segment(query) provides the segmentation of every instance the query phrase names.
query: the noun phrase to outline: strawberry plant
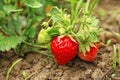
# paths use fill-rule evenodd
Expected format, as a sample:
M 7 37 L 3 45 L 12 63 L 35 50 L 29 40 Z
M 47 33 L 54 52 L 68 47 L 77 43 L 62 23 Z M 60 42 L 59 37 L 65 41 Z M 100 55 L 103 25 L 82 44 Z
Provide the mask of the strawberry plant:
M 87 2 L 85 2 L 82 0 L 77 1 L 77 5 L 76 2 L 76 0 L 75 1 L 71 0 L 67 0 L 70 2 L 71 2 L 71 14 L 69 14 L 65 11 L 67 10 L 63 10 L 56 7 L 53 7 L 48 15 L 51 18 L 47 21 L 49 22 L 43 22 L 43 24 L 41 24 L 45 27 L 39 32 L 38 38 L 38 42 L 41 44 L 45 44 L 49 45 L 50 43 L 50 49 L 52 52 L 57 63 L 61 65 L 63 65 L 67 63 L 74 58 L 77 53 L 78 53 L 79 57 L 84 60 L 87 61 L 92 62 L 95 58 L 97 54 L 98 50 L 98 44 L 97 46 L 98 38 L 98 30 L 99 32 L 98 21 L 99 23 L 98 19 L 97 19 L 91 15 L 96 3 L 97 3 L 98 0 L 94 0 L 90 7 L 90 0 L 87 0 Z M 52 24 L 51 26 L 48 24 Z M 82 57 L 81 55 L 82 53 Z

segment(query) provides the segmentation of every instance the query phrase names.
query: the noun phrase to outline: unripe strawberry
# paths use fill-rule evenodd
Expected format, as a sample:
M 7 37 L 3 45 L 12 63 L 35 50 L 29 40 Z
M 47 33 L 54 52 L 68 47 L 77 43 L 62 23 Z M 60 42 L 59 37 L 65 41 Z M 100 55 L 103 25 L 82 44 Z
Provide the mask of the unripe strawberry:
M 49 42 L 51 39 L 50 35 L 47 33 L 47 30 L 43 29 L 39 32 L 38 37 L 38 41 L 41 45 L 42 44 Z

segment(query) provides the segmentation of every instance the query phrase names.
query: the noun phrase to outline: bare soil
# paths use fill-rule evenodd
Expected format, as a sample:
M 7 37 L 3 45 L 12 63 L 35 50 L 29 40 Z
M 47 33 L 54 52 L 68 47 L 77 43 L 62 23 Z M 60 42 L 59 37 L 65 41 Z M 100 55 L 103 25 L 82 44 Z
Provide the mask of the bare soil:
M 120 67 L 117 63 L 117 67 L 116 71 L 114 71 L 113 64 L 113 45 L 116 45 L 117 49 L 117 51 L 120 55 L 120 39 L 113 34 L 113 32 L 120 32 L 120 8 L 119 10 L 120 5 L 120 1 L 118 0 L 100 0 L 100 2 L 98 6 L 96 7 L 94 15 L 96 15 L 100 20 L 100 27 L 107 31 L 104 31 L 100 33 L 99 51 L 95 61 L 91 63 L 90 63 L 83 61 L 76 56 L 74 59 L 67 64 L 63 66 L 59 66 L 52 58 L 48 58 L 37 53 L 30 53 L 25 56 L 22 61 L 15 65 L 14 68 L 10 74 L 9 80 L 116 80 L 120 80 Z M 16 55 L 11 51 L 8 53 L 9 52 L 0 53 L 0 80 L 5 80 L 6 74 L 9 68 L 13 62 L 20 58 L 20 57 Z M 23 75 L 21 74 L 25 71 L 27 74 L 27 75 L 26 79 L 24 79 Z M 107 46 L 106 44 L 108 40 L 109 40 L 113 41 Z M 100 10 L 101 8 L 104 13 L 104 16 L 103 14 L 101 15 L 99 10 Z M 113 74 L 117 74 L 113 77 L 112 76 Z

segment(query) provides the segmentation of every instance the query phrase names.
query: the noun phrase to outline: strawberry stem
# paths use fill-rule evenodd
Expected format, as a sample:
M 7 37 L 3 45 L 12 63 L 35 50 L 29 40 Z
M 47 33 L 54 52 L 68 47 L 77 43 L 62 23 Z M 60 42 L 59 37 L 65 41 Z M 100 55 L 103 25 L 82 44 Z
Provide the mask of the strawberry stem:
M 24 41 L 24 43 L 30 46 L 40 48 L 47 48 L 47 46 L 45 45 L 38 45 L 29 43 Z
M 74 33 L 77 26 L 75 26 L 79 17 L 80 12 L 81 14 L 82 9 L 80 9 L 80 8 L 82 4 L 82 1 L 84 0 L 79 0 L 79 1 L 76 6 L 72 6 L 73 4 L 71 0 L 71 10 L 72 8 L 71 13 L 72 18 L 71 22 L 72 28 L 71 29 Z M 75 7 L 76 7 L 76 8 L 75 9 Z
M 74 9 L 74 2 L 71 0 L 71 23 L 74 19 L 75 17 L 74 13 L 75 15 L 74 11 L 75 7 Z
M 36 52 L 48 57 L 52 58 L 54 57 L 50 54 L 46 54 L 48 53 L 45 51 L 40 51 L 36 49 L 31 50 L 34 52 Z
M 89 4 L 90 4 L 90 0 L 87 0 L 86 7 L 85 9 L 87 13 L 88 12 Z

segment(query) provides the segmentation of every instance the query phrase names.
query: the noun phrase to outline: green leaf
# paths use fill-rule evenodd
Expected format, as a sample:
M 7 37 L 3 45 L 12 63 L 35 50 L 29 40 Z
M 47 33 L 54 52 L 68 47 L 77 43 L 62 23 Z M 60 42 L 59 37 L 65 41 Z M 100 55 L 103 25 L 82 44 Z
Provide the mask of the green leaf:
M 8 35 L 12 34 L 6 26 L 7 25 L 2 25 L 1 27 L 0 25 L 0 30 L 4 32 L 4 33 Z
M 22 22 L 21 22 L 17 20 L 14 21 L 15 31 L 20 35 L 21 35 L 22 27 Z
M 43 5 L 41 3 L 36 0 L 25 0 L 25 5 L 30 7 L 33 8 L 39 8 Z
M 50 12 L 51 15 L 55 15 L 56 13 L 59 14 L 60 14 L 60 9 L 56 8 L 58 7 L 53 7 Z
M 0 10 L 3 10 L 4 1 L 6 0 L 0 0 Z
M 5 37 L 1 39 L 0 40 L 0 51 L 8 51 L 13 48 L 16 48 L 16 46 L 24 41 L 26 39 L 24 37 L 12 36 L 8 37 Z
M 38 22 L 41 22 L 44 18 L 44 16 L 37 16 L 36 18 Z
M 54 27 L 52 27 L 47 30 L 47 31 L 50 36 L 53 37 L 57 36 L 59 33 L 59 29 Z
M 79 47 L 81 53 L 82 52 L 85 56 L 86 54 L 86 50 L 84 45 L 82 43 Z
M 0 12 L 0 20 L 5 18 L 5 14 L 1 9 Z
M 21 35 L 22 22 L 21 22 L 17 20 L 13 20 L 8 23 L 8 28 L 10 32 L 14 35 L 17 34 Z
M 60 17 L 61 13 L 60 9 L 56 8 L 58 7 L 53 7 L 50 12 L 51 17 L 55 23 L 56 22 L 61 18 L 61 15 Z
M 0 31 L 0 40 L 4 38 L 2 33 Z
M 50 12 L 51 19 L 53 20 L 53 24 L 52 27 L 56 27 L 60 29 L 62 28 L 66 31 L 65 32 L 67 31 L 68 33 L 71 27 L 69 26 L 71 25 L 70 20 L 70 15 L 66 14 L 64 10 L 60 9 L 56 8 L 58 7 L 53 7 Z
M 99 20 L 93 17 L 94 18 L 90 18 L 92 19 L 91 24 L 91 26 L 98 26 Z
M 86 45 L 86 50 L 89 51 L 90 51 L 90 46 L 88 45 Z
M 3 8 L 8 14 L 12 12 L 18 12 L 24 10 L 22 9 L 18 9 L 14 6 L 10 5 L 4 5 Z
M 92 47 L 96 47 L 93 42 L 92 44 L 91 42 L 90 46 Z
M 29 34 L 27 34 L 29 38 L 34 38 L 36 33 L 36 26 L 32 26 L 27 32 Z

